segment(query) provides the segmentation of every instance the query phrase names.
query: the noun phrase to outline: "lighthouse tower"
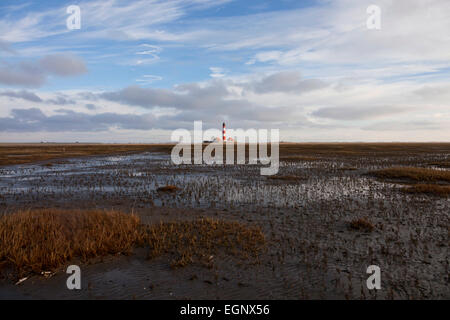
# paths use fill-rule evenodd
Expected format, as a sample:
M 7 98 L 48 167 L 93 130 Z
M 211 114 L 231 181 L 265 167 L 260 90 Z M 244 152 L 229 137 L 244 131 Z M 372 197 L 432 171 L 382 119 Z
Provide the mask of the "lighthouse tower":
M 223 142 L 226 142 L 226 127 L 225 123 L 223 123 L 223 127 L 222 134 L 223 138 L 222 136 Z

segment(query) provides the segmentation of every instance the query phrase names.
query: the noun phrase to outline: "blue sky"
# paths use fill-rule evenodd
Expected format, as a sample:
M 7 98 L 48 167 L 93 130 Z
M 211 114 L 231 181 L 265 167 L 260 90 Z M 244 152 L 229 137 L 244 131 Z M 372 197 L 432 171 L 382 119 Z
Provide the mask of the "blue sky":
M 202 44 L 198 42 L 168 41 L 153 39 L 150 45 L 157 47 L 150 50 L 145 46 L 149 44 L 146 38 L 138 39 L 118 39 L 114 37 L 86 39 L 83 35 L 102 29 L 107 29 L 107 25 L 100 26 L 96 23 L 90 26 L 89 21 L 85 21 L 83 11 L 83 2 L 71 1 L 66 2 L 54 1 L 31 2 L 27 1 L 3 1 L 3 18 L 16 21 L 24 17 L 29 13 L 60 9 L 53 18 L 56 34 L 22 43 L 16 46 L 17 50 L 30 48 L 41 49 L 48 47 L 48 52 L 74 52 L 89 62 L 89 74 L 64 82 L 57 80 L 49 83 L 45 86 L 49 90 L 69 89 L 75 86 L 96 86 L 100 84 L 106 88 L 119 88 L 134 82 L 144 76 L 150 74 L 163 79 L 151 82 L 153 86 L 164 87 L 169 87 L 179 83 L 206 80 L 211 73 L 210 67 L 215 65 L 226 70 L 238 72 L 246 72 L 250 71 L 245 64 L 257 51 L 249 47 L 236 51 L 224 51 L 210 50 L 203 48 L 214 43 L 206 43 Z M 266 13 L 272 14 L 278 11 L 295 10 L 314 5 L 315 1 L 299 1 L 291 0 L 273 1 L 251 0 L 249 1 L 219 1 L 215 4 L 196 5 L 195 2 L 181 12 L 179 18 L 157 26 L 155 31 L 180 33 L 193 22 L 198 25 L 211 23 L 214 19 L 223 18 L 243 17 Z M 67 16 L 65 9 L 71 4 L 80 5 L 83 28 L 69 32 L 65 30 Z M 117 6 L 112 6 L 111 11 L 121 7 L 126 7 L 127 2 L 116 1 Z M 157 50 L 154 54 L 142 55 L 136 53 Z M 142 6 L 148 10 L 152 10 L 152 5 Z M 139 65 L 138 61 L 147 61 Z M 128 19 L 124 19 L 126 25 Z
M 206 127 L 217 127 L 225 120 L 231 128 L 280 128 L 282 140 L 302 141 L 448 141 L 450 124 L 450 2 L 443 0 L 381 0 L 377 1 L 327 0 L 310 1 L 288 0 L 275 1 L 255 0 L 244 1 L 222 0 L 124 1 L 120 0 L 90 1 L 24 1 L 0 0 L 0 141 L 76 141 L 145 142 L 168 141 L 171 131 L 178 128 L 192 129 L 194 120 L 203 120 Z M 367 7 L 373 3 L 381 9 L 381 30 L 367 29 Z M 81 30 L 68 30 L 66 8 L 77 4 L 81 11 Z

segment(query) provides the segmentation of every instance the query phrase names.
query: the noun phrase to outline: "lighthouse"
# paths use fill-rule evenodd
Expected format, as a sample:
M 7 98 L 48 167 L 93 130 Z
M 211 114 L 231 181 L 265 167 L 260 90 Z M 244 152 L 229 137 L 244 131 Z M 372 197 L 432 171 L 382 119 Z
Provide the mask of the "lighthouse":
M 223 123 L 222 136 L 223 142 L 226 142 L 226 127 L 225 123 Z

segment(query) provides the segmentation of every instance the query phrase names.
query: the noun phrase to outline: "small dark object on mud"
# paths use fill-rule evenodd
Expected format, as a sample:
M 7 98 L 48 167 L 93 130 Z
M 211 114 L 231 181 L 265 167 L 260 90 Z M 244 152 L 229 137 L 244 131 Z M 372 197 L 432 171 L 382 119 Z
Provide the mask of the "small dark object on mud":
M 160 187 L 156 190 L 159 192 L 174 192 L 178 190 L 179 190 L 179 188 L 175 186 L 171 185 L 166 185 L 168 186 Z
M 240 287 L 249 287 L 250 285 L 246 283 L 239 282 L 238 285 Z
M 287 175 L 289 176 L 281 176 L 275 175 L 273 176 L 269 176 L 266 178 L 273 180 L 277 180 L 292 181 L 296 181 L 305 179 L 299 176 Z
M 279 159 L 282 161 L 296 162 L 297 161 L 301 162 L 306 161 L 316 161 L 320 160 L 320 159 L 316 157 L 301 156 L 297 156 L 293 155 L 295 156 L 283 156 Z
M 374 226 L 372 223 L 365 218 L 357 218 L 359 219 L 355 219 L 350 222 L 350 228 L 356 230 L 362 231 L 369 232 L 373 231 L 375 227 Z
M 436 166 L 442 168 L 450 168 L 450 162 L 445 162 L 445 161 L 443 162 L 436 162 L 428 163 L 428 165 Z

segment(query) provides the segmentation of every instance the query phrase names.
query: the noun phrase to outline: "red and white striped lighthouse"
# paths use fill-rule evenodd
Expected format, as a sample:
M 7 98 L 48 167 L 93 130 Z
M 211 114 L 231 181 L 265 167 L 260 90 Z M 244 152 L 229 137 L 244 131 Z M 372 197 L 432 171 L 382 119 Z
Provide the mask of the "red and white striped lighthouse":
M 226 142 L 226 127 L 224 122 L 223 125 L 223 129 L 222 131 L 223 141 Z

